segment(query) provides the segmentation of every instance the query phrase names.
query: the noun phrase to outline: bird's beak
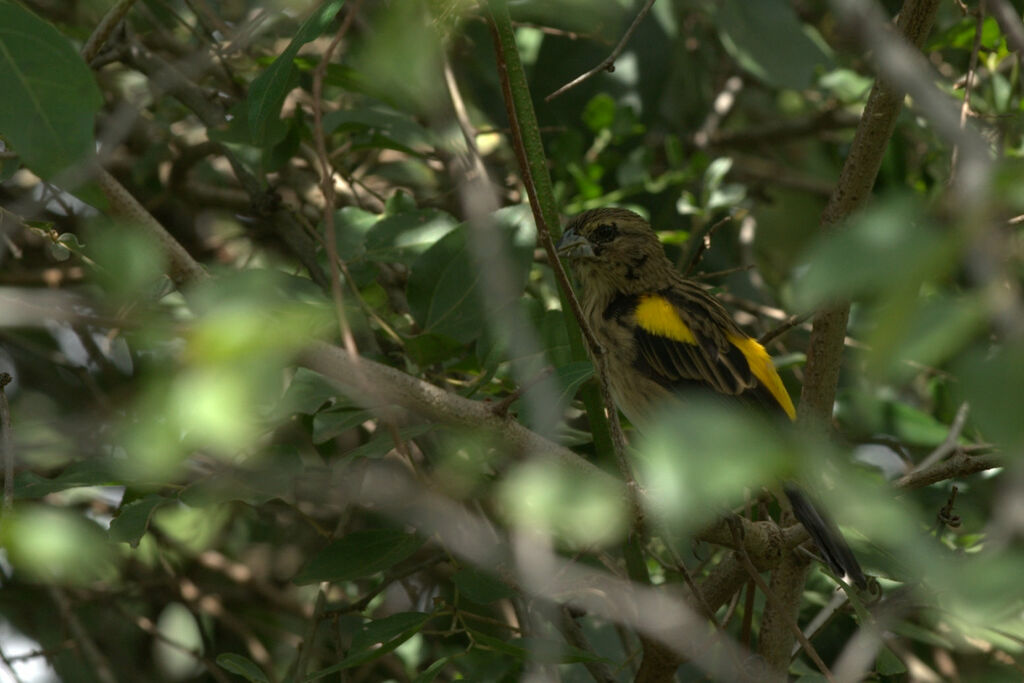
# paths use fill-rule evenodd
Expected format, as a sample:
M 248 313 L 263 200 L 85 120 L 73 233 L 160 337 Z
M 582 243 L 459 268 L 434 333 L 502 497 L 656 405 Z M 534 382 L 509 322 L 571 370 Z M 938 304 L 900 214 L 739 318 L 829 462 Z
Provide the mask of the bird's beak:
M 557 251 L 560 255 L 573 257 L 577 258 L 582 257 L 594 257 L 594 252 L 591 243 L 584 237 L 580 235 L 571 228 L 564 232 L 557 245 Z

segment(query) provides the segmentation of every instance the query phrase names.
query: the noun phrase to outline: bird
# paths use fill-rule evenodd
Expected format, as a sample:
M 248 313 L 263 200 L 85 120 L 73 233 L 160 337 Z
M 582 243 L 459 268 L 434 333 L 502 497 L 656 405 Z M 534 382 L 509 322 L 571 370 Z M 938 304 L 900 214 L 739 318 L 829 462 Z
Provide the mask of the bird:
M 658 405 L 694 391 L 705 391 L 794 420 L 797 411 L 766 349 L 739 327 L 722 303 L 698 282 L 687 278 L 671 263 L 651 225 L 635 212 L 620 208 L 597 208 L 580 213 L 569 222 L 558 243 L 556 251 L 570 263 L 578 285 L 577 292 L 582 313 L 605 357 L 609 388 L 616 405 L 635 427 L 645 425 Z M 787 482 L 782 487 L 797 520 L 802 523 L 832 571 L 863 589 L 867 580 L 854 554 L 833 521 L 797 485 Z

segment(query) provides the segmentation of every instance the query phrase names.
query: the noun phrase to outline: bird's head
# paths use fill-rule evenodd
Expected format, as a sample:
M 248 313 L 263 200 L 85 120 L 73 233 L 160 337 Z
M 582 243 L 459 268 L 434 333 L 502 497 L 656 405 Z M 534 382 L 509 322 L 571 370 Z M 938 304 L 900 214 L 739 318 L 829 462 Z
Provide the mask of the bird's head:
M 569 223 L 558 244 L 558 252 L 571 262 L 582 286 L 606 285 L 622 292 L 639 291 L 672 270 L 672 266 L 665 255 L 661 244 L 649 223 L 636 213 L 621 208 L 602 208 L 587 211 L 576 216 Z

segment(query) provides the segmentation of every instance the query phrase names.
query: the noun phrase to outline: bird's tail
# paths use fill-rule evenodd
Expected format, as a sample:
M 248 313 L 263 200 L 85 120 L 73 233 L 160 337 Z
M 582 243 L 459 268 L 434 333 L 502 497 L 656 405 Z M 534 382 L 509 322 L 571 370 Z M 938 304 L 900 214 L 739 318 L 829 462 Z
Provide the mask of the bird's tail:
M 791 484 L 785 484 L 783 489 L 790 503 L 795 516 L 805 528 L 823 556 L 832 571 L 839 576 L 845 576 L 859 588 L 864 589 L 867 585 L 867 579 L 852 551 L 832 519 L 815 506 L 808 495 Z

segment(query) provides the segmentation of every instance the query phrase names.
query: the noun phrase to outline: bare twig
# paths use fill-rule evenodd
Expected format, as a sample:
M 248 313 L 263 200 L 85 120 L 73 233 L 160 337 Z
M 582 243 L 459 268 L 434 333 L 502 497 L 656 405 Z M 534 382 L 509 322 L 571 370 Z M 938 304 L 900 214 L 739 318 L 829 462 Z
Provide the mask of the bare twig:
M 958 478 L 982 471 L 1005 466 L 1005 460 L 996 454 L 978 455 L 970 455 L 958 449 L 951 457 L 928 468 L 906 475 L 897 481 L 895 487 L 907 490 L 912 490 L 950 479 Z
M 812 317 L 813 313 L 807 313 L 800 315 L 792 315 L 774 328 L 764 333 L 758 340 L 764 347 L 773 341 L 785 334 L 794 328 L 802 325 Z
M 549 102 L 556 97 L 586 81 L 603 70 L 614 71 L 614 62 L 621 53 L 641 22 L 654 4 L 654 0 L 647 0 L 638 14 L 619 42 L 608 57 L 596 66 L 564 85 L 545 97 L 545 101 Z
M 684 260 L 685 266 L 682 270 L 684 275 L 689 275 L 700 262 L 704 255 L 711 245 L 711 240 L 715 232 L 723 226 L 732 221 L 732 215 L 726 215 L 721 219 L 708 227 L 701 233 L 690 239 L 695 245 L 691 251 Z

